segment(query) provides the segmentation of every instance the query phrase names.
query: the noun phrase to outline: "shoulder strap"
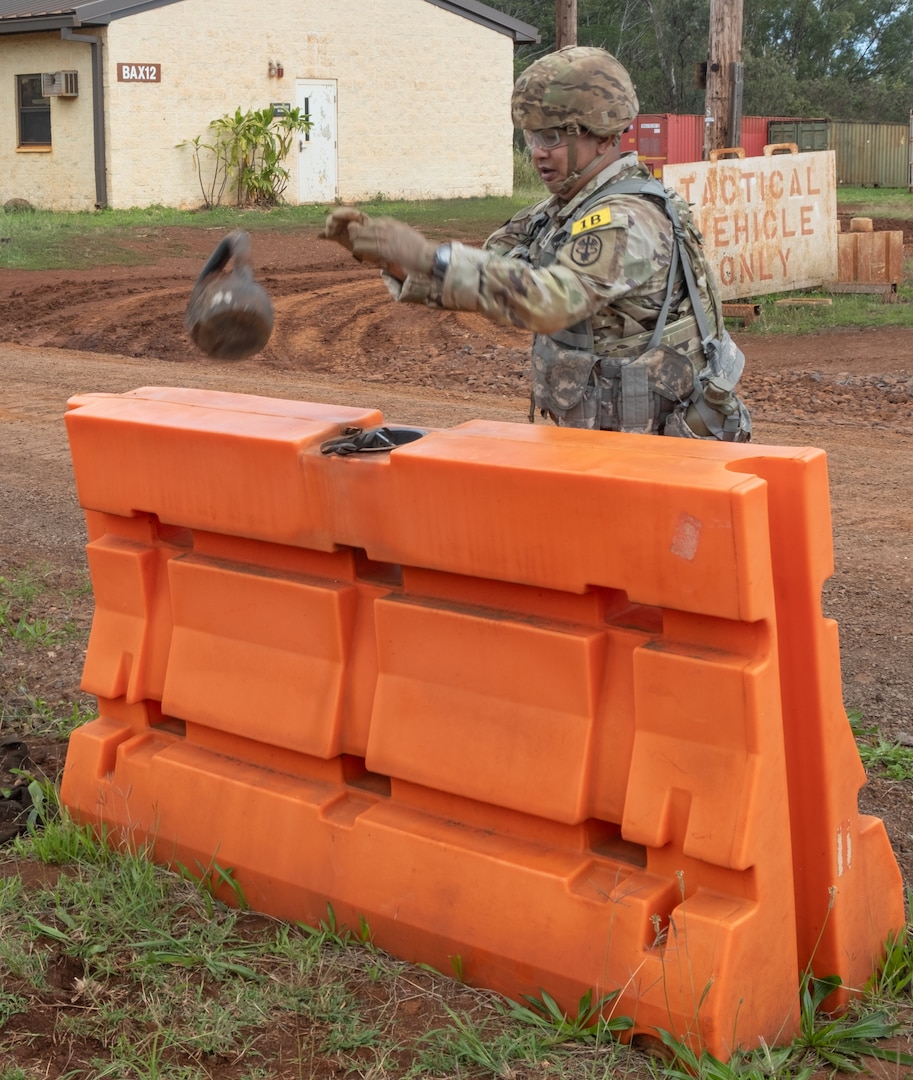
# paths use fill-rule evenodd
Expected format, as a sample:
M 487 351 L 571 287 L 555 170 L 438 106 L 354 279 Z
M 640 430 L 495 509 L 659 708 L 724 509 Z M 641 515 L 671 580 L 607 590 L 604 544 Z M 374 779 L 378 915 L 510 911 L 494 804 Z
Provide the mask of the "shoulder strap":
M 681 262 L 694 315 L 705 353 L 714 336 L 708 324 L 695 277 L 690 254 L 685 243 L 684 232 L 680 217 L 668 191 L 660 181 L 654 177 L 644 179 L 629 177 L 608 184 L 600 188 L 581 204 L 576 213 L 585 213 L 591 206 L 605 198 L 606 194 L 617 195 L 638 194 L 652 196 L 661 200 L 667 216 L 672 224 L 674 242 L 666 295 L 650 344 L 652 348 L 660 341 L 668 316 L 677 262 Z M 610 187 L 611 191 L 607 192 L 605 187 Z

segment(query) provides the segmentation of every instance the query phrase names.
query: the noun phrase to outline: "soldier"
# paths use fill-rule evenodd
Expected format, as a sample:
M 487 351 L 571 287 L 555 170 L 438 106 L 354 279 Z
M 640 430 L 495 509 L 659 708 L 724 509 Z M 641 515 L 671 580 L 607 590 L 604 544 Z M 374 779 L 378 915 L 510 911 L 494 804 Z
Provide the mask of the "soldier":
M 522 131 L 550 197 L 522 211 L 489 237 L 482 251 L 456 242 L 435 246 L 412 227 L 391 218 L 371 218 L 353 208 L 338 208 L 328 217 L 324 235 L 346 246 L 359 259 L 377 264 L 396 299 L 480 313 L 494 321 L 529 329 L 533 335 L 530 421 L 538 410 L 559 425 L 746 442 L 752 432 L 749 413 L 734 391 L 745 360 L 725 329 L 719 291 L 687 203 L 654 179 L 633 153 L 622 153 L 620 137 L 637 115 L 639 101 L 627 71 L 612 55 L 599 48 L 567 47 L 534 63 L 519 76 L 512 95 L 513 121 Z

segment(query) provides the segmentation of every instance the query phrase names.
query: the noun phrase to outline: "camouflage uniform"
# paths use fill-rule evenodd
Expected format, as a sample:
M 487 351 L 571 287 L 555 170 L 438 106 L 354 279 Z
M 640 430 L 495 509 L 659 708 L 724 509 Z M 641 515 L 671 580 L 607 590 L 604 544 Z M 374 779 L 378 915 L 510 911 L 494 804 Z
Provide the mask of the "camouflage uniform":
M 514 126 L 530 132 L 561 128 L 569 141 L 567 175 L 547 185 L 553 196 L 521 212 L 488 238 L 483 251 L 456 243 L 442 246 L 448 256 L 441 267 L 437 257 L 430 277 L 384 278 L 396 298 L 484 314 L 488 319 L 533 331 L 531 421 L 537 409 L 561 425 L 743 441 L 750 437 L 750 417 L 733 391 L 745 360 L 724 329 L 720 297 L 686 201 L 656 182 L 633 154 L 622 155 L 587 180 L 598 160 L 577 171 L 577 138 L 585 131 L 603 139 L 618 138 L 636 116 L 640 105 L 628 73 L 614 57 L 599 48 L 569 47 L 535 61 L 517 80 L 512 99 Z
M 532 405 L 564 426 L 663 433 L 668 416 L 677 408 L 681 414 L 700 381 L 695 377 L 707 364 L 682 269 L 678 268 L 660 348 L 647 349 L 665 299 L 673 245 L 672 226 L 661 201 L 646 195 L 616 190 L 627 181 L 647 182 L 651 176 L 634 155 L 625 155 L 598 174 L 569 203 L 553 197 L 524 210 L 488 238 L 484 251 L 452 243 L 449 267 L 442 282 L 411 279 L 403 286 L 388 277 L 388 285 L 399 299 L 423 301 L 435 306 L 479 312 L 493 321 L 533 331 Z M 672 196 L 682 224 L 691 232 L 689 250 L 702 306 L 712 333 L 722 333 L 722 312 L 711 272 L 700 251 L 690 209 L 679 195 Z M 720 404 L 739 417 L 741 435 L 726 433 L 715 437 L 746 438 L 747 412 L 733 396 Z M 703 437 L 711 432 L 694 422 Z

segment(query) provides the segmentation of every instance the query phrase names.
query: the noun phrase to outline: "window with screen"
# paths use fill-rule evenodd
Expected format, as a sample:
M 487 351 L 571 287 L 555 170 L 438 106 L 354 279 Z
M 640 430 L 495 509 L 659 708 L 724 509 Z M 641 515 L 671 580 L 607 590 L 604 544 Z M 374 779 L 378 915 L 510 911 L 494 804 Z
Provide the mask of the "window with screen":
M 51 145 L 51 129 L 50 98 L 43 96 L 41 74 L 16 75 L 16 83 L 18 114 L 18 146 L 23 147 Z

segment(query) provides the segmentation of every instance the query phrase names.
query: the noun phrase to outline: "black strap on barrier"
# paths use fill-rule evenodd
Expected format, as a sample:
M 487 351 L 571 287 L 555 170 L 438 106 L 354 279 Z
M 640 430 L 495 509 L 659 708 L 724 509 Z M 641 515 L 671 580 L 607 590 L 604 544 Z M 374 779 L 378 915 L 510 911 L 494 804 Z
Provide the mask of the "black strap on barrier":
M 427 433 L 426 429 L 380 426 L 371 428 L 361 428 L 353 427 L 345 428 L 341 436 L 324 442 L 320 448 L 322 454 L 348 455 L 354 453 L 391 451 L 397 447 L 415 441 Z

